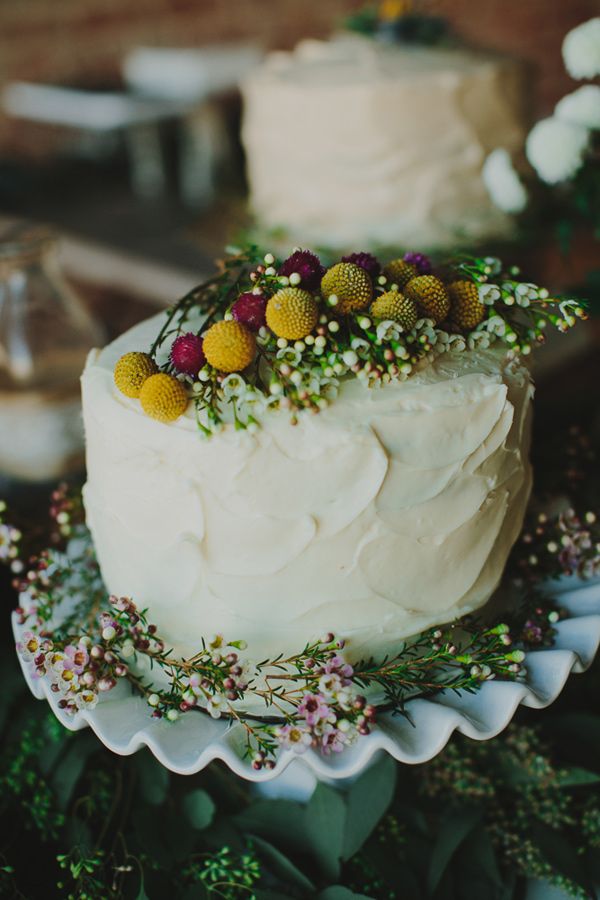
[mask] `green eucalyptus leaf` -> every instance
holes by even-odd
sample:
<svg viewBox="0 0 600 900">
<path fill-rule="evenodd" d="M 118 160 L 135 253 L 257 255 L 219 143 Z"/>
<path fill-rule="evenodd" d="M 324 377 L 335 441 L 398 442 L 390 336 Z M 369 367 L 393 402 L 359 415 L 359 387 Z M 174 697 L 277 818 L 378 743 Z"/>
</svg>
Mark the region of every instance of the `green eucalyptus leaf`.
<svg viewBox="0 0 600 900">
<path fill-rule="evenodd" d="M 76 816 L 72 816 L 67 820 L 66 829 L 66 834 L 68 842 L 68 846 L 71 848 L 77 847 L 81 850 L 82 854 L 90 854 L 94 846 L 94 837 L 89 824 Z"/>
<path fill-rule="evenodd" d="M 97 749 L 97 740 L 93 734 L 79 734 L 75 740 L 69 742 L 65 755 L 55 769 L 51 781 L 56 799 L 57 805 L 60 810 L 66 810 L 76 785 L 84 771 L 87 759 L 92 752 Z"/>
<path fill-rule="evenodd" d="M 428 875 L 428 890 L 432 894 L 439 885 L 452 858 L 465 839 L 482 820 L 482 811 L 478 809 L 466 808 L 451 813 L 442 820 L 435 844 L 432 851 Z"/>
<path fill-rule="evenodd" d="M 187 794 L 184 798 L 183 803 L 183 809 L 188 820 L 193 827 L 198 830 L 202 830 L 208 827 L 211 823 L 214 817 L 215 811 L 215 804 L 209 795 L 203 789 L 196 789 Z"/>
<path fill-rule="evenodd" d="M 310 849 L 306 831 L 303 806 L 296 802 L 284 800 L 259 800 L 248 807 L 234 817 L 234 822 L 244 833 L 261 836 L 273 842 L 280 847 L 288 847 L 296 851 L 302 852 Z"/>
<path fill-rule="evenodd" d="M 339 876 L 341 859 L 343 848 L 346 817 L 346 804 L 342 794 L 337 790 L 319 782 L 306 806 L 304 818 L 308 840 L 314 857 L 324 874 L 328 877 L 334 879 Z"/>
<path fill-rule="evenodd" d="M 386 754 L 383 758 L 370 767 L 349 789 L 346 796 L 347 812 L 342 855 L 343 860 L 349 860 L 360 848 L 368 838 L 387 810 L 393 797 L 396 778 L 396 764 L 392 758 Z"/>
<path fill-rule="evenodd" d="M 491 883 L 500 888 L 503 883 L 503 877 L 499 869 L 495 851 L 489 832 L 485 827 L 473 829 L 462 846 L 462 856 L 470 855 L 471 859 L 476 860 L 477 866 L 485 875 Z"/>
<path fill-rule="evenodd" d="M 307 892 L 314 892 L 315 888 L 311 880 L 304 874 L 278 849 L 263 839 L 255 835 L 252 839 L 252 844 L 258 854 L 265 862 L 270 872 L 279 880 L 285 884 L 293 885 Z"/>
<path fill-rule="evenodd" d="M 356 893 L 345 887 L 340 885 L 333 885 L 320 892 L 317 896 L 315 900 L 373 900 L 373 898 L 363 894 Z"/>
<path fill-rule="evenodd" d="M 482 826 L 471 831 L 457 851 L 452 870 L 455 882 L 460 886 L 460 894 L 461 900 L 479 900 L 484 897 L 488 900 L 500 900 L 503 883 L 503 879 L 498 867 L 494 850 L 488 831 Z"/>
<path fill-rule="evenodd" d="M 170 779 L 168 770 L 154 758 L 150 751 L 142 751 L 136 755 L 135 761 L 139 779 L 140 790 L 144 800 L 151 805 L 160 805 L 166 801 Z"/>
<path fill-rule="evenodd" d="M 531 829 L 531 838 L 554 869 L 567 878 L 579 885 L 589 890 L 589 885 L 586 884 L 586 874 L 580 858 L 573 847 L 569 844 L 564 833 L 553 829 L 539 822 L 534 822 Z"/>
<path fill-rule="evenodd" d="M 593 784 L 600 782 L 600 776 L 594 773 L 579 767 L 573 767 L 561 773 L 557 773 L 556 784 L 562 787 L 572 787 Z"/>
</svg>

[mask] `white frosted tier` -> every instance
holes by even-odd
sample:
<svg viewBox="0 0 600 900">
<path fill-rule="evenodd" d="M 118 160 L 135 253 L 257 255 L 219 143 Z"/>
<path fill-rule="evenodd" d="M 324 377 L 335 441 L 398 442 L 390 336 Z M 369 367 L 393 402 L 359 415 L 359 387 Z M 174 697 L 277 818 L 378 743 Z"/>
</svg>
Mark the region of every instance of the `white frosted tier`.
<svg viewBox="0 0 600 900">
<path fill-rule="evenodd" d="M 487 153 L 500 146 L 513 153 L 523 146 L 525 133 L 523 107 L 524 85 L 520 66 L 508 60 L 467 51 L 424 47 L 389 47 L 368 39 L 346 38 L 328 42 L 304 41 L 291 53 L 271 53 L 264 65 L 254 70 L 243 85 L 244 107 L 243 133 L 252 206 L 260 224 L 268 229 L 284 229 L 288 238 L 310 245 L 352 249 L 386 245 L 420 249 L 451 246 L 510 233 L 511 220 L 492 204 L 480 175 Z"/>
<path fill-rule="evenodd" d="M 132 349 L 147 349 L 159 327 L 159 316 L 129 331 L 103 351 L 91 353 L 82 380 L 89 478 L 84 493 L 88 519 L 105 582 L 110 592 L 135 598 L 181 655 L 197 651 L 201 637 L 220 632 L 231 639 L 245 639 L 255 659 L 295 650 L 329 630 L 346 637 L 350 654 L 382 653 L 423 628 L 452 619 L 484 604 L 498 583 L 508 552 L 520 529 L 532 479 L 527 457 L 532 388 L 527 370 L 499 350 L 443 356 L 407 381 L 370 390 L 355 379 L 345 382 L 335 403 L 317 415 L 302 415 L 294 428 L 285 413 L 267 412 L 262 429 L 253 435 L 229 427 L 220 435 L 204 440 L 197 432 L 192 409 L 174 424 L 165 425 L 145 417 L 137 401 L 124 398 L 113 385 L 112 369 L 118 356 Z"/>
</svg>

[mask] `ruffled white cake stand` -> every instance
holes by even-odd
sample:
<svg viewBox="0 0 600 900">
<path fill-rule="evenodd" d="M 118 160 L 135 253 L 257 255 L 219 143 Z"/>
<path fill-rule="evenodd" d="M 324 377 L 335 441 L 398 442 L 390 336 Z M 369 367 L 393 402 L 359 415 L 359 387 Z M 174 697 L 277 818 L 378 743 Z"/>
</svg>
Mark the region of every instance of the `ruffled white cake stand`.
<svg viewBox="0 0 600 900">
<path fill-rule="evenodd" d="M 555 642 L 551 648 L 527 652 L 525 663 L 527 674 L 522 682 L 491 681 L 484 684 L 476 694 L 447 692 L 430 699 L 412 699 L 406 705 L 408 717 L 386 713 L 378 716 L 376 729 L 341 753 L 325 756 L 311 748 L 300 756 L 290 749 L 282 752 L 274 769 L 255 771 L 240 753 L 243 743 L 242 726 L 192 713 L 183 716 L 174 724 L 151 719 L 147 702 L 131 693 L 127 684 L 121 683 L 103 698 L 93 710 L 67 714 L 58 707 L 58 699 L 45 680 L 32 678 L 28 664 L 21 662 L 25 678 L 35 698 L 47 700 L 60 722 L 71 731 L 89 726 L 106 747 L 117 754 L 129 755 L 146 746 L 163 765 L 173 772 L 186 775 L 196 773 L 215 760 L 221 760 L 240 777 L 262 784 L 261 794 L 301 799 L 309 794 L 317 780 L 330 782 L 354 778 L 372 762 L 375 756 L 385 752 L 403 764 L 416 764 L 428 761 L 442 750 L 455 730 L 475 740 L 489 740 L 507 727 L 519 705 L 535 708 L 547 707 L 557 698 L 571 673 L 583 672 L 592 663 L 600 642 L 600 579 L 587 582 L 572 578 L 547 583 L 545 594 L 551 595 L 571 614 L 557 624 Z M 13 627 L 17 641 L 25 629 L 13 617 Z"/>
</svg>

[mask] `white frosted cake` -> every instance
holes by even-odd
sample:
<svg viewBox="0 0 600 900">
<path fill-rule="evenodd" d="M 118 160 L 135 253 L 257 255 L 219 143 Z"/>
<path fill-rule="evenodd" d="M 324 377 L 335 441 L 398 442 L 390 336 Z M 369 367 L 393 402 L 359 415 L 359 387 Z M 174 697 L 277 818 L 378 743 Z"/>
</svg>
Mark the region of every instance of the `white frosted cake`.
<svg viewBox="0 0 600 900">
<path fill-rule="evenodd" d="M 107 590 L 134 598 L 180 655 L 194 654 L 202 637 L 217 633 L 246 640 L 253 659 L 294 652 L 326 631 L 347 638 L 350 657 L 388 652 L 410 635 L 483 606 L 498 584 L 509 550 L 520 529 L 531 485 L 528 449 L 532 385 L 527 371 L 502 344 L 486 350 L 446 353 L 427 361 L 409 379 L 370 389 L 357 378 L 342 382 L 336 401 L 317 415 L 302 413 L 295 428 L 284 410 L 268 412 L 258 431 L 238 431 L 230 424 L 208 439 L 199 437 L 193 405 L 171 424 L 147 418 L 136 399 L 125 397 L 114 384 L 113 369 L 122 355 L 151 345 L 162 323 L 156 317 L 132 329 L 103 350 L 91 353 L 82 380 L 88 470 L 84 504 Z"/>
<path fill-rule="evenodd" d="M 283 232 L 288 239 L 339 249 L 400 245 L 450 248 L 510 234 L 512 220 L 492 204 L 482 178 L 482 168 L 489 151 L 501 147 L 513 154 L 523 146 L 525 131 L 523 68 L 509 59 L 467 50 L 413 45 L 388 45 L 365 37 L 344 37 L 326 42 L 304 41 L 292 52 L 273 53 L 243 84 L 244 111 L 243 138 L 246 153 L 251 207 L 262 229 Z"/>
</svg>

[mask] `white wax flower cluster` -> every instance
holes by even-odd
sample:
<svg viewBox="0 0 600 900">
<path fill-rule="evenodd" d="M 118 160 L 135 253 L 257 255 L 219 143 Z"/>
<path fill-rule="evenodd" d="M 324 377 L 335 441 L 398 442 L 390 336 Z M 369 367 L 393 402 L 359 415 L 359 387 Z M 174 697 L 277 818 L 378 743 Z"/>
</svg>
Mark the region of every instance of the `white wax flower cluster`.
<svg viewBox="0 0 600 900">
<path fill-rule="evenodd" d="M 600 129 L 600 86 L 590 84 L 581 86 L 571 93 L 562 98 L 557 104 L 554 111 L 554 116 L 562 121 L 581 126 L 588 129 Z"/>
<path fill-rule="evenodd" d="M 484 163 L 482 174 L 483 181 L 494 204 L 501 210 L 510 214 L 517 214 L 524 210 L 528 201 L 528 194 L 520 178 L 513 165 L 510 155 L 505 148 L 497 148 L 489 154 Z"/>
<path fill-rule="evenodd" d="M 600 17 L 596 17 L 581 24 L 570 31 L 563 40 L 562 53 L 565 66 L 569 74 L 576 79 L 592 79 L 600 74 Z"/>
<path fill-rule="evenodd" d="M 592 132 L 600 129 L 600 86 L 590 84 L 581 86 L 558 101 L 552 115 L 538 122 L 531 130 L 526 140 L 525 150 L 527 158 L 541 180 L 552 185 L 572 179 L 583 165 L 592 139 Z M 482 172 L 483 181 L 494 204 L 505 212 L 514 214 L 522 211 L 527 204 L 528 196 L 508 152 L 502 148 L 497 148 L 486 158 Z M 562 48 L 564 63 L 570 75 L 575 78 L 593 78 L 600 74 L 600 16 L 573 28 L 565 37 Z"/>
<path fill-rule="evenodd" d="M 590 132 L 588 128 L 572 122 L 562 120 L 556 114 L 537 123 L 528 135 L 526 142 L 526 154 L 529 161 L 541 179 L 548 184 L 556 184 L 571 179 L 581 167 L 589 144 Z"/>
</svg>

